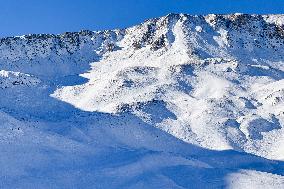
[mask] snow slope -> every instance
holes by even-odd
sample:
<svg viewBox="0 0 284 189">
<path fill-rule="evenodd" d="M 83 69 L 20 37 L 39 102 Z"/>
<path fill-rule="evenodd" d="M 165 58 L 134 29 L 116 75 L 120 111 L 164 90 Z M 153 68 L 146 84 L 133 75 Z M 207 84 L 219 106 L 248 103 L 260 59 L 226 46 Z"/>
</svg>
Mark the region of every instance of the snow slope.
<svg viewBox="0 0 284 189">
<path fill-rule="evenodd" d="M 0 93 L 2 97 L 0 101 L 1 136 L 0 181 L 1 188 L 280 188 L 284 187 L 284 44 L 283 15 L 248 15 L 244 14 L 196 16 L 180 14 L 170 14 L 164 17 L 148 20 L 139 25 L 120 30 L 96 32 L 85 31 L 55 35 L 30 35 L 0 39 Z"/>
</svg>

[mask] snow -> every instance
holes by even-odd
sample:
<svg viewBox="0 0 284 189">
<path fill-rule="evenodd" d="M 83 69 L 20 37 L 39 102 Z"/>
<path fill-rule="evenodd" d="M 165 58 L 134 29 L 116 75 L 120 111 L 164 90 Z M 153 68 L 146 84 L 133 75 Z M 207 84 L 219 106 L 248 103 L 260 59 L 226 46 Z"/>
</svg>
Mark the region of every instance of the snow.
<svg viewBox="0 0 284 189">
<path fill-rule="evenodd" d="M 233 173 L 229 175 L 227 179 L 230 188 L 238 188 L 249 189 L 268 188 L 266 189 L 275 188 L 283 188 L 284 186 L 284 179 L 280 175 L 276 175 L 255 171 L 251 171 L 241 170 L 236 173 Z"/>
<path fill-rule="evenodd" d="M 202 27 L 200 26 L 196 26 L 195 29 L 197 32 L 202 32 Z"/>
<path fill-rule="evenodd" d="M 194 16 L 182 14 L 170 14 L 164 17 L 148 20 L 141 24 L 127 29 L 97 32 L 83 31 L 58 35 L 30 35 L 0 39 L 0 129 L 0 150 L 2 154 L 0 158 L 0 188 L 209 188 L 284 188 L 284 182 L 284 111 L 284 75 L 283 38 L 278 29 L 282 15 L 247 15 L 243 14 Z"/>
</svg>

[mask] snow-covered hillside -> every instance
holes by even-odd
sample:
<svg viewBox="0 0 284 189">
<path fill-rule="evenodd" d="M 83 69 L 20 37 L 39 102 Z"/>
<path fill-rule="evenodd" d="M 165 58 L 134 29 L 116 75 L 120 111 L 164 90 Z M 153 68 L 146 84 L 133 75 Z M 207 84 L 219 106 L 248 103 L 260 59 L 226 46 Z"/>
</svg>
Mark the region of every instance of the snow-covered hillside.
<svg viewBox="0 0 284 189">
<path fill-rule="evenodd" d="M 284 15 L 251 15 L 241 14 L 196 16 L 180 14 L 170 14 L 164 17 L 148 20 L 141 24 L 125 29 L 97 32 L 85 31 L 55 35 L 30 35 L 0 39 L 0 131 L 0 149 L 2 153 L 0 160 L 0 188 L 284 188 Z"/>
</svg>

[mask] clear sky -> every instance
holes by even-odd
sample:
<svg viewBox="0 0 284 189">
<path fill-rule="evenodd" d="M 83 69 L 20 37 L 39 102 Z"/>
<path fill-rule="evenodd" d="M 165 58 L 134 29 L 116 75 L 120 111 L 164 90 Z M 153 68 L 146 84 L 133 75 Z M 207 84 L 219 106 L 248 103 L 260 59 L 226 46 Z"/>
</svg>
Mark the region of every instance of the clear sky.
<svg viewBox="0 0 284 189">
<path fill-rule="evenodd" d="M 162 16 L 172 12 L 177 13 L 199 14 L 218 13 L 232 13 L 236 12 L 265 14 L 270 13 L 284 13 L 284 0 L 0 0 L 0 37 L 6 36 L 19 35 L 33 33 L 61 33 L 67 31 L 78 31 L 82 29 L 96 30 L 100 30 L 118 28 L 123 28 L 140 23 L 145 19 Z"/>
</svg>

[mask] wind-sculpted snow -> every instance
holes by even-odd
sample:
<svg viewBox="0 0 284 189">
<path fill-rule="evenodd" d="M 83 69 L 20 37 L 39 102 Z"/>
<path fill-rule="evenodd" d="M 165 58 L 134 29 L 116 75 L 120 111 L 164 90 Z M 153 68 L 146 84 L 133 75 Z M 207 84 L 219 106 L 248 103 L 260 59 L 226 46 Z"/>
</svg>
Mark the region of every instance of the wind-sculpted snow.
<svg viewBox="0 0 284 189">
<path fill-rule="evenodd" d="M 59 35 L 32 35 L 0 39 L 0 93 L 2 97 L 0 101 L 1 140 L 0 147 L 2 153 L 0 179 L 1 188 L 284 188 L 284 182 L 284 53 L 284 38 L 283 15 L 251 15 L 241 14 L 196 16 L 180 14 L 171 14 L 164 17 L 148 20 L 141 24 L 130 28 L 111 31 L 96 32 L 84 31 Z"/>
</svg>

